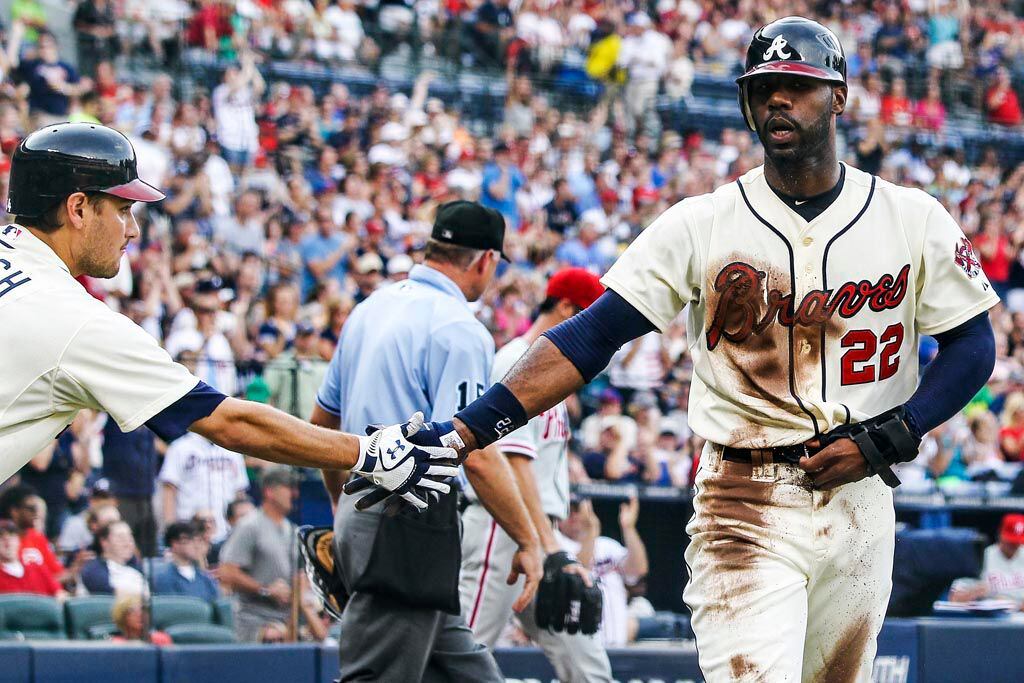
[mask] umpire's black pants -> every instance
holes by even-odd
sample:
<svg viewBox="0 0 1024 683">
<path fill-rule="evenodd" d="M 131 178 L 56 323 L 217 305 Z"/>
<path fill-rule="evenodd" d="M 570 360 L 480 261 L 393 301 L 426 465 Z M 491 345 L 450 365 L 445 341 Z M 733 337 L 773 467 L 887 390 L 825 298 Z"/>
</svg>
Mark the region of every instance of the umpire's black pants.
<svg viewBox="0 0 1024 683">
<path fill-rule="evenodd" d="M 483 645 L 476 643 L 463 618 L 436 610 L 414 607 L 384 596 L 354 591 L 343 613 L 339 648 L 341 681 L 384 681 L 400 683 L 455 681 L 500 683 L 504 680 L 490 652 Z M 352 578 L 360 576 L 367 565 L 380 519 L 379 511 L 355 511 L 352 497 L 342 496 L 335 519 L 335 535 L 338 560 L 345 583 L 350 586 Z"/>
</svg>

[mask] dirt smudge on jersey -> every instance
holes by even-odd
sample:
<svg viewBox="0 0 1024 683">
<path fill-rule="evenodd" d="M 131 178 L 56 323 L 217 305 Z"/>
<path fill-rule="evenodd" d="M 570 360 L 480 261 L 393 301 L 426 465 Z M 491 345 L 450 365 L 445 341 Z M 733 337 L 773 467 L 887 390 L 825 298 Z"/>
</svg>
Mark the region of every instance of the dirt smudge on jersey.
<svg viewBox="0 0 1024 683">
<path fill-rule="evenodd" d="M 732 341 L 724 337 L 711 354 L 711 361 L 723 380 L 720 390 L 731 391 L 763 401 L 791 414 L 801 414 L 790 393 L 789 372 L 790 361 L 789 328 L 773 322 L 762 330 L 750 329 L 743 341 Z M 756 285 L 749 282 L 727 289 L 728 295 L 743 304 L 729 307 L 724 317 L 724 330 L 735 330 L 743 327 L 742 322 L 749 314 L 750 320 L 762 320 L 768 308 L 767 293 L 770 289 L 789 290 L 789 275 L 779 269 L 757 270 L 761 280 Z M 707 316 L 705 334 L 711 328 L 724 293 L 717 290 L 712 281 L 708 287 Z M 748 254 L 733 254 L 708 271 L 712 277 L 732 262 L 750 260 Z M 715 364 L 715 356 L 720 354 L 721 361 Z M 753 286 L 759 287 L 759 291 L 750 291 Z"/>
<path fill-rule="evenodd" d="M 823 350 L 822 343 L 822 335 L 823 325 L 818 324 L 811 326 L 794 326 L 793 331 L 793 346 L 794 376 L 798 395 L 805 396 L 811 396 L 813 386 L 817 384 L 820 376 Z"/>
<path fill-rule="evenodd" d="M 817 672 L 814 678 L 814 683 L 855 683 L 858 679 L 864 653 L 872 634 L 869 618 L 864 617 L 846 629 L 836 643 L 831 653 L 825 657 L 823 668 Z"/>
<path fill-rule="evenodd" d="M 744 655 L 735 655 L 730 660 L 730 670 L 733 680 L 759 680 L 764 676 L 757 665 Z"/>
<path fill-rule="evenodd" d="M 827 524 L 820 527 L 816 530 L 816 538 L 821 539 L 831 539 L 832 535 L 832 524 Z"/>
</svg>

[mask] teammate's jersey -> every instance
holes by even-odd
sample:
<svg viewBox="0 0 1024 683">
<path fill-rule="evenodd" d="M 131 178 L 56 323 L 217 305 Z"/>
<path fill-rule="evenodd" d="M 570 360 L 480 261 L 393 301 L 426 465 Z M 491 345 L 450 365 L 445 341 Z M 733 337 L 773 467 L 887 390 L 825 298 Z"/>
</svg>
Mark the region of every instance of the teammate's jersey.
<svg viewBox="0 0 1024 683">
<path fill-rule="evenodd" d="M 548 515 L 560 519 L 567 518 L 569 503 L 569 484 L 567 455 L 569 435 L 568 413 L 563 402 L 529 420 L 527 424 L 497 441 L 496 445 L 502 452 L 530 456 L 543 511 Z M 529 345 L 521 336 L 509 342 L 496 353 L 491 377 L 492 383 L 500 381 L 520 357 L 527 352 Z"/>
<path fill-rule="evenodd" d="M 174 362 L 149 334 L 128 319 L 89 295 L 54 252 L 28 230 L 15 225 L 0 227 L 0 420 L 0 481 L 9 478 L 70 423 L 82 407 L 108 411 L 124 432 L 131 432 L 189 392 L 199 381 L 182 366 Z"/>
<path fill-rule="evenodd" d="M 901 187 L 847 166 L 841 194 L 825 211 L 808 223 L 790 208 L 768 187 L 762 166 L 709 194 L 684 200 L 667 210 L 633 242 L 602 280 L 662 330 L 689 303 L 688 334 L 694 365 L 689 417 L 694 432 L 714 443 L 751 448 L 797 444 L 842 423 L 861 421 L 905 402 L 918 385 L 918 335 L 946 332 L 999 302 L 966 236 L 941 204 L 923 191 Z"/>
</svg>

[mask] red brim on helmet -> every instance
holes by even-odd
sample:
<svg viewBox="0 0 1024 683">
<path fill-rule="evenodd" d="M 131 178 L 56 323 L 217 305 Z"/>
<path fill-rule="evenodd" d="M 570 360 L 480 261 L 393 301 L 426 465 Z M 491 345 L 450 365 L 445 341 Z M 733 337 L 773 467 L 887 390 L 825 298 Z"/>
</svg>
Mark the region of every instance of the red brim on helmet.
<svg viewBox="0 0 1024 683">
<path fill-rule="evenodd" d="M 102 192 L 133 201 L 146 202 L 154 202 L 163 200 L 165 196 L 163 192 L 137 178 L 127 183 L 104 189 Z"/>
<path fill-rule="evenodd" d="M 738 83 L 753 76 L 770 73 L 777 73 L 804 76 L 827 81 L 843 81 L 842 75 L 833 70 L 820 68 L 803 62 L 789 61 L 775 61 L 761 64 L 748 71 L 737 79 Z"/>
</svg>

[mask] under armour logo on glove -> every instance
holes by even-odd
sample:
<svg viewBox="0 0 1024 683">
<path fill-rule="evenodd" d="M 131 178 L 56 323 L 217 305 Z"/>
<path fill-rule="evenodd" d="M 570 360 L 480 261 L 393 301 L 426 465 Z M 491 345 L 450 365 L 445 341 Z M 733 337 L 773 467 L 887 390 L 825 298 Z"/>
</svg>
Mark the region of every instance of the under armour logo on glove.
<svg viewBox="0 0 1024 683">
<path fill-rule="evenodd" d="M 373 425 L 368 428 L 368 435 L 360 438 L 360 455 L 353 472 L 365 476 L 353 478 L 343 489 L 348 495 L 376 484 L 379 488 L 356 502 L 356 509 L 364 509 L 392 495 L 421 510 L 428 506 L 428 499 L 436 499 L 436 494 L 447 494 L 450 490 L 448 480 L 457 474 L 458 454 L 454 449 L 444 446 L 432 438 L 419 445 L 410 440 L 425 427 L 422 413 L 416 412 L 406 424 L 383 427 Z M 383 450 L 382 443 L 393 441 L 394 446 Z"/>
<path fill-rule="evenodd" d="M 762 57 L 765 60 L 770 59 L 773 54 L 777 55 L 778 59 L 786 60 L 792 58 L 792 53 L 786 50 L 788 44 L 785 38 L 781 36 L 776 36 L 771 45 L 764 53 Z"/>
</svg>

